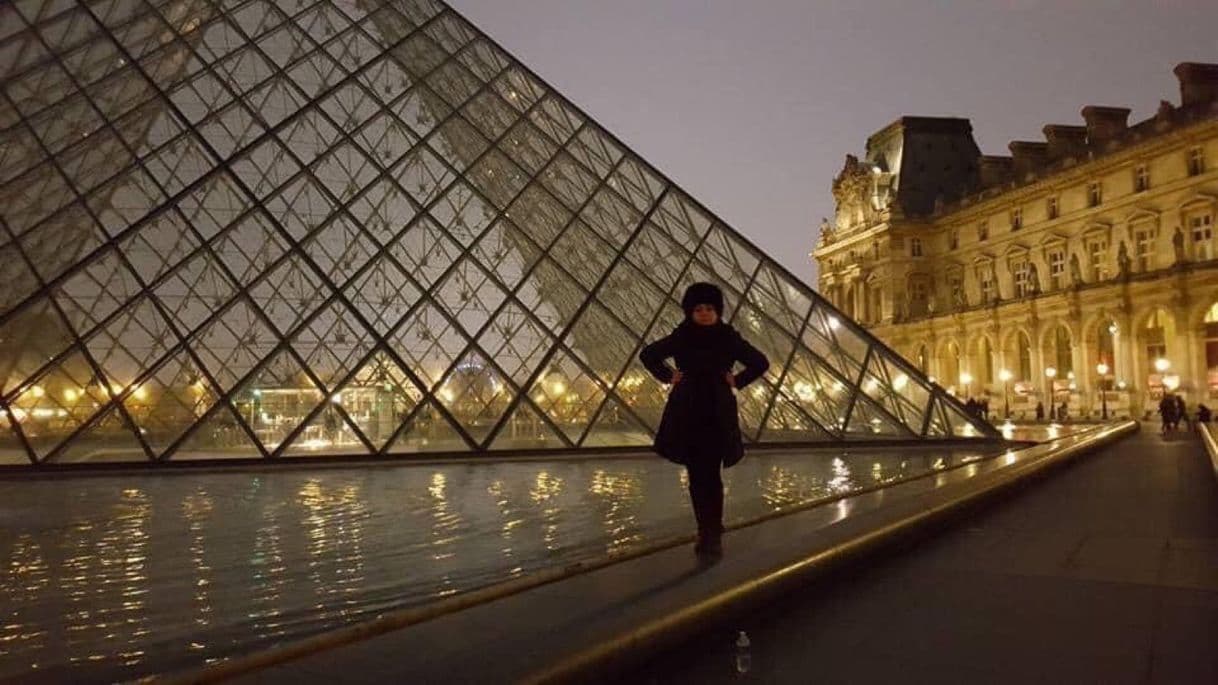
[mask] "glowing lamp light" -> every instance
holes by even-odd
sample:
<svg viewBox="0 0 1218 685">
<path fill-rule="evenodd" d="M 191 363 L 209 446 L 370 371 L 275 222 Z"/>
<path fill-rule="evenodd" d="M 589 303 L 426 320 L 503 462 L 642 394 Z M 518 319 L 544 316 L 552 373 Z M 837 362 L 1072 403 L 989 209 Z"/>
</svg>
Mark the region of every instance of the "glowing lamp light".
<svg viewBox="0 0 1218 685">
<path fill-rule="evenodd" d="M 1045 369 L 1045 375 L 1050 379 L 1054 379 L 1057 375 L 1057 369 L 1054 367 L 1049 367 Z"/>
<path fill-rule="evenodd" d="M 65 400 L 69 402 L 74 402 L 78 399 L 79 395 L 78 391 L 72 388 L 64 389 L 63 395 Z"/>
<path fill-rule="evenodd" d="M 1013 378 L 1013 373 L 1006 369 L 1002 369 L 999 373 L 999 377 L 1000 381 L 1005 382 L 1010 382 Z"/>
<path fill-rule="evenodd" d="M 32 395 L 36 398 L 41 398 L 45 396 L 45 391 L 43 387 L 39 385 L 35 385 L 31 390 Z"/>
<path fill-rule="evenodd" d="M 133 393 L 133 397 L 137 400 L 146 400 L 148 393 L 147 389 L 143 386 L 137 386 Z"/>
<path fill-rule="evenodd" d="M 1171 364 L 1169 360 L 1165 358 L 1159 358 L 1154 361 L 1154 368 L 1160 373 L 1164 373 L 1170 368 Z"/>
<path fill-rule="evenodd" d="M 1096 367 L 1097 374 L 1101 376 L 1106 376 L 1110 370 L 1108 364 L 1101 362 Z"/>
<path fill-rule="evenodd" d="M 908 380 L 908 376 L 904 374 L 900 374 L 894 378 L 892 383 L 894 390 L 898 391 L 898 392 L 902 391 L 907 384 Z"/>
<path fill-rule="evenodd" d="M 973 378 L 970 373 L 965 372 L 960 374 L 960 382 L 965 385 L 972 384 Z"/>
</svg>

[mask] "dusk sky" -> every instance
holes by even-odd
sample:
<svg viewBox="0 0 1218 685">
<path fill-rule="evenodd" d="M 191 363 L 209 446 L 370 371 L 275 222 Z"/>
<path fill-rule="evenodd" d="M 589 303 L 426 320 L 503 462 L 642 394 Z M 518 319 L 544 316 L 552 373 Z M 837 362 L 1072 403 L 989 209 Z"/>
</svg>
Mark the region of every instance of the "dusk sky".
<svg viewBox="0 0 1218 685">
<path fill-rule="evenodd" d="M 1012 139 L 1039 140 L 1045 123 L 1081 124 L 1080 109 L 1087 103 L 1132 107 L 1131 122 L 1152 115 L 1160 99 L 1179 103 L 1178 85 L 1170 70 L 1180 61 L 1218 61 L 1218 2 L 1211 0 L 1136 2 L 1056 0 L 993 1 L 841 0 L 448 0 L 456 8 L 659 169 L 800 277 L 811 280 L 815 272 L 808 256 L 820 218 L 833 212 L 830 184 L 847 153 L 862 153 L 867 136 L 904 114 L 970 117 L 980 147 L 985 154 L 1007 154 L 1006 145 Z"/>
</svg>

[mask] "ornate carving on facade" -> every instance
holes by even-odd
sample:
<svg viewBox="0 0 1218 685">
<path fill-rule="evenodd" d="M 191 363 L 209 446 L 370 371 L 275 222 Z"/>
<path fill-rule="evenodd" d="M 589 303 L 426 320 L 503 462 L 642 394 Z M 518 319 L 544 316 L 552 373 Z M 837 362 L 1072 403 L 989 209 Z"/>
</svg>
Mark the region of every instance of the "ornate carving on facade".
<svg viewBox="0 0 1218 685">
<path fill-rule="evenodd" d="M 876 223 L 879 211 L 883 206 L 876 184 L 877 167 L 862 162 L 854 155 L 848 154 L 843 168 L 832 184 L 832 191 L 837 205 L 836 220 L 836 229 L 846 231 Z"/>
</svg>

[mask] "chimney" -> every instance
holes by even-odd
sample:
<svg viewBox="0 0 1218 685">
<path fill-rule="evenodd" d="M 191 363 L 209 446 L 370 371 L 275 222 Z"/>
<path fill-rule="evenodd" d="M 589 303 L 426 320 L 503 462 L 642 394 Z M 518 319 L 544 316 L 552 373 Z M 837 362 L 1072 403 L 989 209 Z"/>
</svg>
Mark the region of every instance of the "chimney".
<svg viewBox="0 0 1218 685">
<path fill-rule="evenodd" d="M 1059 125 L 1052 124 L 1044 126 L 1043 130 L 1048 146 L 1048 156 L 1052 161 L 1068 157 L 1076 157 L 1085 152 L 1087 140 L 1087 128 L 1083 126 Z"/>
<path fill-rule="evenodd" d="M 1130 109 L 1124 108 L 1089 105 L 1083 108 L 1081 112 L 1086 124 L 1088 143 L 1094 146 L 1119 138 L 1126 130 Z"/>
<path fill-rule="evenodd" d="M 1004 184 L 1012 179 L 1013 167 L 1013 158 L 1005 156 L 994 156 L 986 155 L 979 158 L 979 173 L 981 188 L 988 188 Z"/>
<path fill-rule="evenodd" d="M 1008 147 L 1012 154 L 1014 175 L 1017 180 L 1023 180 L 1029 173 L 1033 173 L 1044 167 L 1048 160 L 1049 143 L 1028 141 L 1012 141 Z"/>
<path fill-rule="evenodd" d="M 1175 67 L 1174 72 L 1180 82 L 1182 106 L 1187 107 L 1207 104 L 1218 100 L 1218 64 L 1184 62 L 1179 64 Z"/>
</svg>

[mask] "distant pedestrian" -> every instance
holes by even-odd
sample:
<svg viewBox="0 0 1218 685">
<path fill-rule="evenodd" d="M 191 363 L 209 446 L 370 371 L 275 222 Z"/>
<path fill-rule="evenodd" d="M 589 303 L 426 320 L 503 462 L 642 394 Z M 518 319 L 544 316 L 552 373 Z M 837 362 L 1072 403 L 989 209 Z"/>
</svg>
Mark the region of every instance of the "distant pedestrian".
<svg viewBox="0 0 1218 685">
<path fill-rule="evenodd" d="M 695 283 L 686 290 L 681 304 L 686 317 L 669 335 L 646 346 L 639 355 L 641 362 L 660 382 L 672 384 L 654 443 L 655 450 L 664 457 L 687 468 L 689 493 L 699 531 L 695 551 L 700 556 L 714 557 L 722 553 L 723 487 L 721 469 L 735 465 L 744 455 L 735 393 L 762 375 L 770 364 L 764 355 L 721 319 L 724 306 L 722 290 L 711 283 Z M 736 375 L 731 372 L 736 361 L 746 367 Z M 669 357 L 675 361 L 675 370 L 666 363 Z"/>
<path fill-rule="evenodd" d="M 980 417 L 979 404 L 974 398 L 970 397 L 966 400 L 965 406 L 966 412 L 971 416 L 976 417 Z"/>
<path fill-rule="evenodd" d="M 1189 427 L 1188 422 L 1188 414 L 1185 400 L 1181 394 L 1175 395 L 1176 403 L 1176 412 L 1175 416 L 1176 422 L 1174 428 L 1178 429 L 1180 421 L 1184 421 L 1186 431 Z"/>
<path fill-rule="evenodd" d="M 1198 404 L 1197 411 L 1197 421 L 1200 423 L 1208 423 L 1211 421 L 1212 415 L 1211 411 L 1205 404 Z"/>
<path fill-rule="evenodd" d="M 1175 423 L 1175 414 L 1177 410 L 1177 405 L 1171 394 L 1165 393 L 1159 403 L 1159 411 L 1162 423 L 1161 432 L 1165 435 L 1172 429 Z"/>
<path fill-rule="evenodd" d="M 1044 421 L 1045 417 L 1045 408 L 1043 402 L 1038 401 L 1035 409 L 1035 413 L 1036 421 L 1040 422 Z"/>
<path fill-rule="evenodd" d="M 1058 410 L 1058 420 L 1065 423 L 1068 419 L 1068 406 L 1067 401 L 1063 401 Z"/>
<path fill-rule="evenodd" d="M 990 420 L 989 419 L 989 396 L 983 396 L 980 403 L 981 418 L 986 421 Z"/>
</svg>

